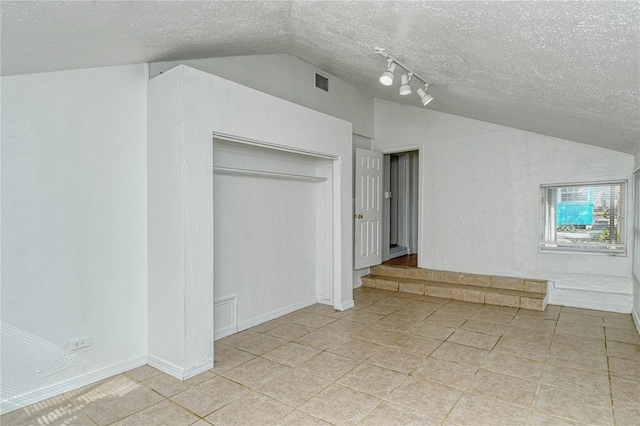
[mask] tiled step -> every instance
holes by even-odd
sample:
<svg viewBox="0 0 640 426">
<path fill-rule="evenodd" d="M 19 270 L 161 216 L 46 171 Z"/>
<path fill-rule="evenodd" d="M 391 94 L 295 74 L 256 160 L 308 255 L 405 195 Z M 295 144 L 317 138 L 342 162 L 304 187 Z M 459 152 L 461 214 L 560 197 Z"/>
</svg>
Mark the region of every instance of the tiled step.
<svg viewBox="0 0 640 426">
<path fill-rule="evenodd" d="M 372 267 L 371 274 L 362 278 L 362 287 L 370 287 L 383 289 L 479 303 L 543 311 L 546 307 L 547 301 L 547 281 L 508 277 L 471 274 L 406 267 L 396 267 L 384 265 Z"/>
</svg>

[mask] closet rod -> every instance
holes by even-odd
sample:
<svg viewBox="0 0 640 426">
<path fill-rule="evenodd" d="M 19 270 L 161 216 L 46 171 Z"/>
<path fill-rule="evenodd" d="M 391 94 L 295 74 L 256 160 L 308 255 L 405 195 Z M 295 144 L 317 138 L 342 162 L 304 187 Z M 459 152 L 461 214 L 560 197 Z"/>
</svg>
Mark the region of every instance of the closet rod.
<svg viewBox="0 0 640 426">
<path fill-rule="evenodd" d="M 234 174 L 258 176 L 288 179 L 309 181 L 318 182 L 325 181 L 328 179 L 324 177 L 284 173 L 245 169 L 232 168 L 226 167 L 214 166 L 213 169 L 214 171 L 219 173 Z"/>
</svg>

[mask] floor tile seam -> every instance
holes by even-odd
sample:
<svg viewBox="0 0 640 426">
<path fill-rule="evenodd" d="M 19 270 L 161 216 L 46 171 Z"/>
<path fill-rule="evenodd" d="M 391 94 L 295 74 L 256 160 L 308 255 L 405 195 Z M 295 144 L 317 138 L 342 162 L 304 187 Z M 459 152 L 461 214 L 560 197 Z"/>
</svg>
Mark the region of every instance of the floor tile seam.
<svg viewBox="0 0 640 426">
<path fill-rule="evenodd" d="M 412 370 L 407 373 L 403 371 L 401 371 L 388 367 L 379 365 L 369 361 L 371 358 L 370 356 L 368 359 L 362 362 L 362 364 L 366 364 L 368 365 L 386 369 L 387 370 L 406 375 L 407 376 L 411 375 L 418 367 L 413 368 Z"/>
<path fill-rule="evenodd" d="M 610 400 L 612 395 L 611 392 L 611 382 L 609 378 L 607 387 L 608 391 L 607 395 L 593 392 L 594 391 L 580 390 L 573 386 L 569 386 L 567 385 L 550 383 L 546 381 L 542 380 L 538 381 L 540 385 L 549 386 L 554 388 L 561 389 L 574 392 L 581 395 L 592 395 L 598 397 L 609 398 Z"/>
<path fill-rule="evenodd" d="M 619 327 L 615 325 L 617 324 L 608 324 L 607 325 L 606 320 L 604 324 L 605 329 L 607 328 L 611 329 L 629 331 L 637 331 L 635 327 L 635 323 L 634 323 L 632 318 L 630 318 L 627 326 Z"/>
<path fill-rule="evenodd" d="M 247 391 L 241 394 L 235 398 L 214 410 L 206 414 L 201 416 L 195 413 L 194 414 L 202 419 L 223 408 L 252 391 L 252 389 L 247 386 L 228 378 L 222 376 L 218 376 L 236 384 L 246 389 Z M 183 405 L 179 402 L 172 399 L 178 395 L 174 395 L 174 397 L 165 398 L 173 403 L 178 405 L 183 408 L 191 412 L 189 408 Z"/>
<path fill-rule="evenodd" d="M 533 397 L 529 407 L 501 399 L 496 396 L 483 394 L 478 393 L 466 388 L 463 394 L 468 394 L 482 397 L 503 403 L 507 404 L 511 406 L 523 409 L 529 410 L 529 414 L 532 414 L 534 409 L 537 398 L 538 392 L 539 386 L 540 388 L 540 383 L 536 383 L 536 389 L 534 393 L 533 392 Z"/>
<path fill-rule="evenodd" d="M 388 390 L 387 394 L 382 396 L 376 395 L 365 390 L 359 389 L 351 385 L 344 383 L 338 383 L 341 379 L 346 377 L 348 373 L 343 376 L 335 381 L 335 384 L 347 387 L 355 391 L 377 398 L 382 400 L 384 398 L 389 395 L 401 385 L 410 375 L 403 373 L 405 376 L 400 382 L 389 391 Z M 354 368 L 354 370 L 361 365 L 365 363 L 364 362 Z M 383 368 L 385 367 L 380 367 L 373 365 L 376 367 Z"/>
<path fill-rule="evenodd" d="M 539 389 L 544 386 L 558 390 L 570 392 L 573 394 L 578 394 L 578 396 L 592 396 L 599 399 L 603 400 L 607 400 L 609 403 L 609 407 L 612 408 L 612 398 L 610 392 L 608 396 L 594 394 L 593 392 L 589 392 L 578 390 L 574 388 L 570 388 L 541 382 L 539 384 Z"/>
<path fill-rule="evenodd" d="M 67 414 L 74 414 L 79 412 L 85 415 L 93 424 L 98 425 L 88 414 L 84 413 L 81 407 L 78 407 L 70 398 L 66 398 L 66 399 L 46 407 L 40 410 L 24 413 L 26 419 L 36 416 L 38 418 L 44 417 L 52 413 L 47 409 L 54 407 L 59 406 L 66 403 L 67 404 L 75 409 L 72 411 L 65 407 L 61 409 L 65 412 L 70 412 Z M 20 411 L 27 409 L 35 404 L 31 404 L 25 407 L 22 407 L 7 413 L 0 415 L 0 425 L 7 421 L 6 419 L 20 414 Z M 46 400 L 36 403 L 36 404 L 40 404 Z M 41 411 L 41 414 L 36 412 Z"/>
<path fill-rule="evenodd" d="M 580 425 L 589 426 L 599 426 L 593 424 L 581 422 L 581 421 L 567 417 L 556 414 L 546 411 L 541 411 L 539 412 L 546 413 L 550 416 L 569 421 L 570 422 L 576 423 Z M 534 407 L 532 411 L 531 418 L 536 411 L 536 406 L 534 403 Z M 526 423 L 529 424 L 531 423 Z"/>
<path fill-rule="evenodd" d="M 513 378 L 526 381 L 537 384 L 539 389 L 539 385 L 542 384 L 541 379 L 533 379 L 525 378 L 520 376 L 516 376 L 511 374 L 505 373 L 498 371 L 489 370 L 483 366 L 479 366 L 481 367 L 478 367 L 478 371 L 483 370 L 493 373 L 499 374 Z M 537 395 L 537 391 L 536 389 L 536 393 Z M 476 374 L 477 376 L 477 371 Z"/>
<path fill-rule="evenodd" d="M 275 425 L 279 422 L 292 413 L 298 409 L 294 407 L 293 408 L 291 411 L 289 411 L 273 423 L 271 423 Z M 263 395 L 277 402 L 282 403 L 283 403 L 290 406 L 291 408 L 291 405 L 286 403 L 286 402 L 281 401 L 268 396 L 269 395 Z"/>
<path fill-rule="evenodd" d="M 394 339 L 390 342 L 384 343 L 376 342 L 358 337 L 352 337 L 359 340 L 363 340 L 363 341 L 380 345 L 386 348 L 396 349 L 406 351 L 411 353 L 415 355 L 423 355 L 428 356 L 441 346 L 445 341 L 429 337 L 413 334 L 412 335 L 419 337 L 423 337 L 432 340 L 438 341 L 440 342 L 437 347 L 427 354 L 410 349 L 412 348 L 408 348 L 397 346 L 390 345 L 401 337 L 406 333 L 401 333 L 401 335 Z M 367 359 L 374 355 L 376 353 L 370 355 Z M 383 349 L 382 347 L 378 352 Z"/>
<path fill-rule="evenodd" d="M 540 378 L 537 378 L 537 379 L 520 376 L 510 373 L 502 371 L 498 371 L 493 369 L 488 368 L 488 366 L 482 365 L 477 369 L 483 369 L 489 372 L 500 374 L 514 378 L 519 379 L 526 380 L 532 382 L 540 383 Z"/>
<path fill-rule="evenodd" d="M 290 403 L 267 394 L 263 392 L 265 391 L 259 389 L 265 386 L 271 382 L 271 380 L 255 389 L 253 390 L 268 397 L 284 403 L 294 407 L 294 409 L 299 409 L 299 407 L 303 405 L 312 399 L 330 386 L 336 382 L 331 382 L 325 379 L 323 379 L 329 383 L 313 394 L 298 405 L 294 405 Z M 309 373 L 305 373 L 317 378 L 321 378 L 319 376 L 315 376 Z"/>
<path fill-rule="evenodd" d="M 608 374 L 608 366 L 607 368 L 607 372 L 595 370 L 592 370 L 571 364 L 567 365 L 566 363 L 564 364 L 560 362 L 555 358 L 547 357 L 549 358 L 545 361 L 545 364 L 552 364 L 559 367 L 572 368 L 576 370 L 580 370 L 581 372 L 588 373 L 593 373 Z"/>
<path fill-rule="evenodd" d="M 355 392 L 362 393 L 368 396 L 375 397 L 378 401 L 373 408 L 370 409 L 356 424 L 360 423 L 364 419 L 384 400 L 377 396 L 369 394 L 353 388 L 349 386 L 337 383 L 338 378 L 333 382 L 313 397 L 308 399 L 308 400 L 296 407 L 296 409 L 304 412 L 314 417 L 319 418 L 333 425 L 333 423 L 329 420 L 315 415 L 300 408 L 307 403 L 316 396 L 326 389 L 332 385 L 343 387 Z"/>
<path fill-rule="evenodd" d="M 614 401 L 616 403 L 622 403 L 636 407 L 639 409 L 640 409 L 640 402 L 634 401 L 630 401 L 622 399 L 617 399 L 612 397 L 612 407 L 615 407 Z"/>
<path fill-rule="evenodd" d="M 573 337 L 584 338 L 595 339 L 600 340 L 604 342 L 604 337 L 602 338 L 592 335 L 584 334 L 580 334 L 572 332 L 569 332 L 562 330 L 559 332 L 565 335 L 569 335 Z"/>
<path fill-rule="evenodd" d="M 327 349 L 324 350 L 313 357 L 318 356 L 325 352 L 334 355 L 349 359 L 350 360 L 359 363 L 340 376 L 331 381 L 332 384 L 337 382 L 337 381 L 343 377 L 348 374 L 364 362 L 344 355 L 338 354 L 331 352 Z M 317 377 L 324 378 L 311 373 L 307 373 L 316 376 Z M 367 359 L 370 358 L 369 356 Z M 305 363 L 300 364 L 301 365 Z"/>
<path fill-rule="evenodd" d="M 143 382 L 136 382 L 144 386 L 148 389 L 158 394 L 162 397 L 166 399 L 167 399 L 171 398 L 162 394 L 158 391 L 147 384 Z M 171 396 L 175 396 L 190 389 L 192 387 L 197 385 L 193 385 L 188 387 L 188 388 L 173 395 Z M 202 382 L 198 383 L 198 385 L 206 382 L 215 378 L 213 376 L 212 378 L 205 380 Z M 148 380 L 151 378 L 156 377 L 162 374 L 166 374 L 161 372 L 160 374 L 153 376 L 146 380 Z M 167 375 L 168 376 L 173 378 L 173 376 L 171 376 L 167 374 Z M 216 374 L 217 377 L 217 373 L 213 373 Z M 184 383 L 184 381 L 181 382 Z M 206 370 L 209 371 L 211 370 Z M 175 379 L 178 380 L 180 379 Z"/>
<path fill-rule="evenodd" d="M 257 389 L 256 387 L 253 387 L 240 382 L 233 378 L 226 376 L 222 374 L 218 376 L 220 377 L 241 386 L 247 389 L 250 391 Z M 268 381 L 259 385 L 258 386 L 258 387 L 270 382 L 270 381 L 287 373 L 289 371 L 285 371 L 285 372 L 279 374 L 267 380 Z M 293 369 L 290 367 L 286 366 L 282 364 L 280 364 L 281 366 L 286 367 L 290 369 Z M 274 362 L 276 361 L 272 361 L 270 362 Z"/>
<path fill-rule="evenodd" d="M 93 422 L 97 424 L 97 426 L 101 424 L 88 412 L 84 410 L 84 407 L 88 407 L 90 403 L 79 404 L 81 403 L 77 402 L 77 397 L 76 400 L 70 400 L 69 402 L 87 417 Z M 115 377 L 122 376 L 134 381 L 135 382 L 135 380 L 131 379 L 123 373 L 116 375 L 111 378 Z M 113 423 L 122 420 L 122 418 L 120 418 L 111 423 Z M 108 379 L 104 381 L 108 383 Z M 136 413 L 140 411 L 143 411 L 139 409 Z"/>
<path fill-rule="evenodd" d="M 456 401 L 452 406 L 445 416 L 440 416 L 436 414 L 414 406 L 411 406 L 408 404 L 398 400 L 392 400 L 388 398 L 392 393 L 392 392 L 383 398 L 381 398 L 381 402 L 386 402 L 392 404 L 425 414 L 436 419 L 440 420 L 440 424 L 443 425 L 446 423 L 446 419 L 448 415 L 453 408 L 457 403 L 459 399 L 462 394 L 460 391 L 460 395 Z M 458 389 L 454 389 L 458 391 Z M 440 385 L 439 383 L 436 384 Z"/>
<path fill-rule="evenodd" d="M 547 362 L 548 354 L 542 359 L 531 357 L 528 358 L 524 355 L 520 355 L 520 353 L 517 357 L 521 359 L 538 362 Z M 494 352 L 512 356 L 516 356 L 513 353 L 505 351 L 500 348 L 496 349 L 495 348 L 490 352 Z"/>
<path fill-rule="evenodd" d="M 152 406 L 158 405 L 161 403 L 165 401 L 169 402 L 175 405 L 193 415 L 197 417 L 197 420 L 196 420 L 192 423 L 191 424 L 195 423 L 201 419 L 203 419 L 203 417 L 202 417 L 197 414 L 193 412 L 188 408 L 183 406 L 167 397 L 164 397 L 164 401 L 160 401 Z M 125 419 L 134 415 L 132 413 L 132 415 L 125 418 Z M 152 407 L 150 406 L 151 407 L 146 407 L 148 408 Z M 143 411 L 145 410 L 140 410 Z M 114 422 L 115 423 L 118 421 Z"/>
<path fill-rule="evenodd" d="M 608 338 L 604 340 L 607 340 L 618 343 L 624 343 L 636 346 L 638 346 L 640 350 L 640 344 L 640 343 L 635 343 L 627 341 L 616 340 L 615 338 Z"/>
<path fill-rule="evenodd" d="M 157 405 L 169 399 L 161 395 L 160 396 L 164 399 L 143 408 L 133 413 L 106 424 L 108 425 L 112 425 L 118 422 L 133 416 L 147 409 Z M 100 425 L 100 423 L 87 413 L 81 409 L 82 412 L 92 421 L 97 425 Z M 176 404 L 180 407 L 190 412 L 191 411 L 187 409 L 178 404 Z M 175 404 L 172 400 L 171 402 Z"/>
<path fill-rule="evenodd" d="M 601 351 L 589 350 L 582 348 L 576 348 L 561 342 L 553 341 L 552 340 L 550 347 L 550 348 L 554 346 L 558 347 L 561 349 L 568 349 L 576 351 L 580 351 L 585 352 L 592 355 L 604 356 L 608 356 L 606 352 L 607 351 Z M 572 336 L 575 337 L 580 337 L 578 336 Z"/>
<path fill-rule="evenodd" d="M 371 409 L 367 411 L 365 415 L 356 423 L 356 426 L 359 425 L 361 425 L 364 420 L 379 406 L 385 402 L 388 402 L 384 400 L 378 397 L 377 397 L 379 400 Z"/>
<path fill-rule="evenodd" d="M 617 377 L 612 375 L 610 363 L 610 358 L 608 355 L 608 346 L 606 340 L 605 343 L 605 353 L 607 354 L 606 359 L 607 357 L 607 367 L 609 390 L 611 411 L 612 419 L 615 425 L 616 422 L 615 415 L 613 408 L 614 406 L 614 394 L 613 390 L 612 377 Z"/>
</svg>

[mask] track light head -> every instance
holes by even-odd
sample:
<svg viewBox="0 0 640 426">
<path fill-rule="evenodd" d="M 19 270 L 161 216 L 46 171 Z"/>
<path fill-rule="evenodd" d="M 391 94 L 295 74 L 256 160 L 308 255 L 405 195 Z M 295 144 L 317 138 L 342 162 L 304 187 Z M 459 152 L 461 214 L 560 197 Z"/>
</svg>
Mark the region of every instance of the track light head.
<svg viewBox="0 0 640 426">
<path fill-rule="evenodd" d="M 424 89 L 420 88 L 416 91 L 422 102 L 423 106 L 425 106 L 429 103 L 434 99 L 431 95 L 427 94 L 426 91 L 428 88 L 428 84 L 425 84 L 425 88 Z"/>
<path fill-rule="evenodd" d="M 408 73 L 401 76 L 401 85 L 399 89 L 399 94 L 403 96 L 411 94 L 412 90 L 410 85 L 409 84 L 409 80 L 411 79 L 412 73 Z"/>
<path fill-rule="evenodd" d="M 396 63 L 391 60 L 389 60 L 389 62 L 388 69 L 381 75 L 380 79 L 380 83 L 386 86 L 390 86 L 393 82 L 394 78 L 394 74 L 396 67 Z"/>
</svg>

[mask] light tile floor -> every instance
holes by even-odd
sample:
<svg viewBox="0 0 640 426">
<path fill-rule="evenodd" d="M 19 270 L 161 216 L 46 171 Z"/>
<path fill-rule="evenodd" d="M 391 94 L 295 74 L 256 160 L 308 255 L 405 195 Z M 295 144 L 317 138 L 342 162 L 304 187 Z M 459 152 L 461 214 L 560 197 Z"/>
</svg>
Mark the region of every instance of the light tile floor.
<svg viewBox="0 0 640 426">
<path fill-rule="evenodd" d="M 211 370 L 182 383 L 148 365 L 2 416 L 2 425 L 212 425 L 455 425 L 640 425 L 640 338 L 630 315 L 554 306 L 543 312 L 482 305 L 373 289 L 355 290 L 356 308 L 340 313 L 324 305 L 314 305 L 215 342 L 216 366 Z"/>
</svg>

